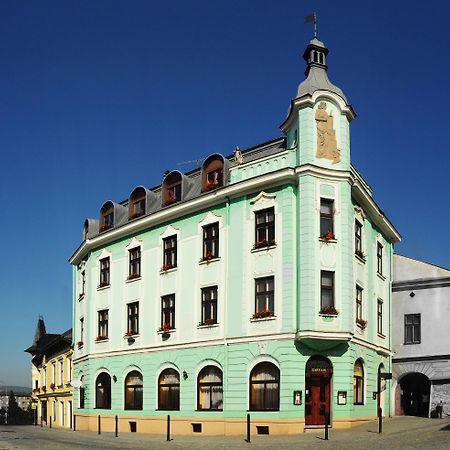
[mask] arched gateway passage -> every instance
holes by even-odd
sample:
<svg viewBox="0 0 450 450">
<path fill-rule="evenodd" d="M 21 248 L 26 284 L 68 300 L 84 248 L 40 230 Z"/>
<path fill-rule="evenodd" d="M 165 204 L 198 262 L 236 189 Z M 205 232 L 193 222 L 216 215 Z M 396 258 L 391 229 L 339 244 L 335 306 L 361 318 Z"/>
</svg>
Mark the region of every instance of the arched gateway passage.
<svg viewBox="0 0 450 450">
<path fill-rule="evenodd" d="M 331 388 L 332 366 L 328 359 L 320 356 L 312 356 L 307 362 L 305 370 L 305 425 L 324 425 L 326 414 L 330 415 L 330 396 Z"/>
<path fill-rule="evenodd" d="M 400 393 L 400 400 L 401 412 L 405 415 L 428 417 L 429 411 L 430 389 L 431 383 L 427 376 L 420 373 L 411 373 L 401 378 L 399 384 L 401 392 Z"/>
</svg>

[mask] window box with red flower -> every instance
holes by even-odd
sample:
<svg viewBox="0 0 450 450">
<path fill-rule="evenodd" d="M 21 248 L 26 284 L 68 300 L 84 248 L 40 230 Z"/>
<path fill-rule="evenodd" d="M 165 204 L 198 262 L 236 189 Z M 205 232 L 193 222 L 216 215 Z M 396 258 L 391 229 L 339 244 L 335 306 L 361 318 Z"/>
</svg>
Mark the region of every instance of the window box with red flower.
<svg viewBox="0 0 450 450">
<path fill-rule="evenodd" d="M 78 341 L 77 344 L 78 349 L 82 348 L 84 344 L 83 341 Z"/>
<path fill-rule="evenodd" d="M 273 246 L 277 245 L 276 244 L 275 240 L 261 240 L 254 243 L 253 249 L 257 249 L 266 248 Z"/>
<path fill-rule="evenodd" d="M 321 234 L 319 238 L 324 241 L 331 241 L 336 239 L 334 233 L 332 231 L 328 231 L 328 232 Z"/>
<path fill-rule="evenodd" d="M 56 386 L 53 382 L 52 384 L 51 382 L 50 387 L 52 390 L 55 390 Z"/>
<path fill-rule="evenodd" d="M 214 318 L 208 318 L 210 319 L 206 319 L 202 322 L 199 322 L 198 326 L 208 327 L 212 326 L 217 325 L 217 320 Z"/>
<path fill-rule="evenodd" d="M 218 188 L 219 186 L 219 182 L 216 180 L 208 181 L 210 180 L 208 180 L 205 187 L 207 191 L 213 190 Z"/>
<path fill-rule="evenodd" d="M 47 389 L 45 385 L 43 386 L 42 386 L 41 390 L 45 393 Z"/>
<path fill-rule="evenodd" d="M 137 279 L 141 277 L 141 275 L 137 273 L 133 273 L 128 275 L 127 280 L 133 280 Z"/>
<path fill-rule="evenodd" d="M 357 318 L 356 321 L 357 326 L 361 328 L 362 330 L 366 329 L 367 325 L 368 325 L 368 321 L 363 319 Z"/>
<path fill-rule="evenodd" d="M 97 336 L 96 341 L 96 342 L 103 341 L 108 339 L 108 336 L 104 336 L 100 335 L 101 336 Z"/>
<path fill-rule="evenodd" d="M 104 288 L 110 286 L 109 282 L 102 282 L 98 285 L 98 289 Z"/>
<path fill-rule="evenodd" d="M 171 264 L 164 264 L 161 268 L 161 272 L 166 272 L 175 267 Z"/>
<path fill-rule="evenodd" d="M 268 309 L 262 309 L 258 311 L 257 311 L 252 315 L 252 319 L 261 319 L 273 317 L 274 315 L 273 311 L 272 311 Z"/>
<path fill-rule="evenodd" d="M 338 312 L 334 306 L 330 305 L 328 306 L 322 307 L 320 311 L 319 312 L 320 314 L 330 316 L 337 316 L 338 314 Z"/>
</svg>

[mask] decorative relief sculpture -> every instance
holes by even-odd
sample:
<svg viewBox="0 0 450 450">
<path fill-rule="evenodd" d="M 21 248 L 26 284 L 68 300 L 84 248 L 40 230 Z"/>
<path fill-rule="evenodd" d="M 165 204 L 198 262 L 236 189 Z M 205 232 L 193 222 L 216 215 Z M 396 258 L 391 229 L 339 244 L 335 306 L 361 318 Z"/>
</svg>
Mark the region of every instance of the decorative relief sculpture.
<svg viewBox="0 0 450 450">
<path fill-rule="evenodd" d="M 331 160 L 335 164 L 340 162 L 340 150 L 337 149 L 336 133 L 333 127 L 333 118 L 332 113 L 328 114 L 326 110 L 326 103 L 321 101 L 315 115 L 317 127 L 317 147 L 316 158 L 325 158 Z"/>
</svg>

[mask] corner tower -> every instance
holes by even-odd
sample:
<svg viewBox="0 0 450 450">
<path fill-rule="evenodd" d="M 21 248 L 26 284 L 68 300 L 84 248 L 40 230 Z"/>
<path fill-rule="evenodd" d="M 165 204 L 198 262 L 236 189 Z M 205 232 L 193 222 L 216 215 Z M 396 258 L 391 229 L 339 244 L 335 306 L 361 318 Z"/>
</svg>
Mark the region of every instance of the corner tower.
<svg viewBox="0 0 450 450">
<path fill-rule="evenodd" d="M 305 72 L 306 79 L 299 84 L 295 98 L 291 102 L 286 119 L 280 127 L 287 136 L 287 142 L 288 148 L 297 150 L 297 165 L 312 164 L 326 168 L 345 170 L 350 170 L 350 148 L 349 125 L 351 121 L 356 115 L 343 92 L 340 88 L 331 83 L 327 74 L 328 67 L 326 61 L 329 51 L 325 44 L 314 37 L 306 47 L 303 57 L 307 64 Z"/>
</svg>

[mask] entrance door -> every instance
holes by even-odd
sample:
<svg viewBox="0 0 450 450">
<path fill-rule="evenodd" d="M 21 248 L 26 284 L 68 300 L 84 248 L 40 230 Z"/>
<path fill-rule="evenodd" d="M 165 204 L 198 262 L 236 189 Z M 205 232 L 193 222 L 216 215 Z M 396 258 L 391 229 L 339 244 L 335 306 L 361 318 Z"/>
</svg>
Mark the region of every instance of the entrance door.
<svg viewBox="0 0 450 450">
<path fill-rule="evenodd" d="M 332 372 L 331 365 L 326 358 L 318 357 L 312 357 L 307 363 L 305 375 L 305 425 L 325 425 L 326 415 L 330 415 L 330 390 Z"/>
</svg>

